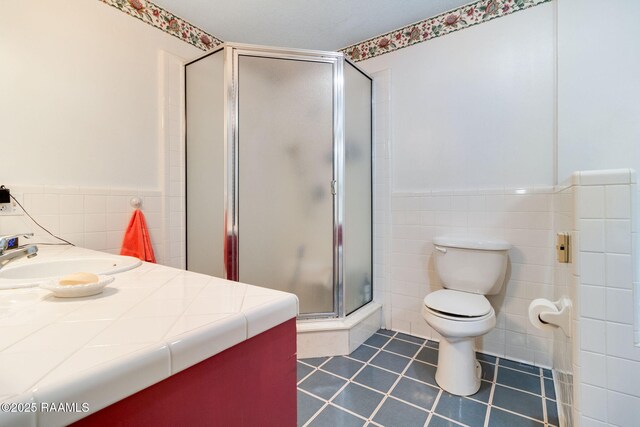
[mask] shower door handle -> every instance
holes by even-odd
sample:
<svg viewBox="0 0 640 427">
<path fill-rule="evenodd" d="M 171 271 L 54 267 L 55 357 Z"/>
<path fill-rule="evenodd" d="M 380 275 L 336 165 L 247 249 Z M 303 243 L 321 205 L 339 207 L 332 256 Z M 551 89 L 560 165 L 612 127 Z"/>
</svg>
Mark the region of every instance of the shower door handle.
<svg viewBox="0 0 640 427">
<path fill-rule="evenodd" d="M 337 184 L 336 180 L 332 180 L 331 183 L 331 193 L 332 195 L 336 195 L 337 193 Z"/>
</svg>

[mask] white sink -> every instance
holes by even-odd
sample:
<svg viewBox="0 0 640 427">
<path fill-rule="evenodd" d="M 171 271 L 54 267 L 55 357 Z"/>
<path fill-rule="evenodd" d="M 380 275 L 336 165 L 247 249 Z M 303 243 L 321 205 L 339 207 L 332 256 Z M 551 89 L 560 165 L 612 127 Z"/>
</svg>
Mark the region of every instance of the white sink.
<svg viewBox="0 0 640 427">
<path fill-rule="evenodd" d="M 23 287 L 37 284 L 44 280 L 76 272 L 85 272 L 110 275 L 130 270 L 141 265 L 141 261 L 135 257 L 113 255 L 109 256 L 103 256 L 76 258 L 67 258 L 50 260 L 39 262 L 35 260 L 26 262 L 13 266 L 10 265 L 0 269 L 0 289 L 5 289 Z"/>
</svg>

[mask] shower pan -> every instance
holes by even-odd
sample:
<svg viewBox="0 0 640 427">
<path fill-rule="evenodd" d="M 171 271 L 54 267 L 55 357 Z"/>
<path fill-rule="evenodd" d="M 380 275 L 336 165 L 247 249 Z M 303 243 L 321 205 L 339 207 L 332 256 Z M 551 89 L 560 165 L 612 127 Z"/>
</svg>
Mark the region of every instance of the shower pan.
<svg viewBox="0 0 640 427">
<path fill-rule="evenodd" d="M 340 53 L 277 48 L 228 43 L 186 64 L 185 69 L 186 106 L 186 239 L 188 270 L 296 294 L 300 298 L 300 319 L 345 317 L 372 300 L 372 80 Z"/>
</svg>

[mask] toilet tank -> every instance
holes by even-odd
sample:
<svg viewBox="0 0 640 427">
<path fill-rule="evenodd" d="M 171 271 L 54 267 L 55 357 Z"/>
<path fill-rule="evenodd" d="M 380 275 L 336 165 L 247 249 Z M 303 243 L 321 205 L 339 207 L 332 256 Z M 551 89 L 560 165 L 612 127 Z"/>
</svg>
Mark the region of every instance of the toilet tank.
<svg viewBox="0 0 640 427">
<path fill-rule="evenodd" d="M 508 252 L 511 246 L 508 242 L 490 238 L 440 236 L 433 239 L 434 249 L 434 257 L 436 272 L 445 288 L 485 295 L 497 294 L 501 289 L 504 283 L 507 268 Z"/>
</svg>

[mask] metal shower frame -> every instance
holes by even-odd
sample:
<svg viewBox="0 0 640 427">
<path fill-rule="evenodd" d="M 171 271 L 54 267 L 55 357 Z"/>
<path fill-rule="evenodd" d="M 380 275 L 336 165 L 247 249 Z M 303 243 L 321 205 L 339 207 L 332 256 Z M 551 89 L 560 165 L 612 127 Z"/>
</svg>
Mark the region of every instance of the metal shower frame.
<svg viewBox="0 0 640 427">
<path fill-rule="evenodd" d="M 372 82 L 370 76 L 341 53 L 335 52 L 282 48 L 238 43 L 225 43 L 189 62 L 185 66 L 222 51 L 224 68 L 224 88 L 225 94 L 224 113 L 226 119 L 224 125 L 224 155 L 226 160 L 224 167 L 224 186 L 225 236 L 231 247 L 229 252 L 225 251 L 225 258 L 230 254 L 231 260 L 224 259 L 225 279 L 239 281 L 239 202 L 238 198 L 239 158 L 239 117 L 238 62 L 240 56 L 264 57 L 278 59 L 331 63 L 333 72 L 333 173 L 332 182 L 328 183 L 334 191 L 333 200 L 333 311 L 301 314 L 297 319 L 336 318 L 345 317 L 345 293 L 343 269 L 343 244 L 341 235 L 344 222 L 344 203 L 345 147 L 344 122 L 345 110 L 343 78 L 346 61 Z M 373 145 L 373 107 L 371 113 L 371 132 Z M 372 222 L 371 239 L 373 252 L 373 220 Z M 371 257 L 371 271 L 373 271 L 373 253 Z M 373 175 L 370 183 L 373 188 Z"/>
</svg>

